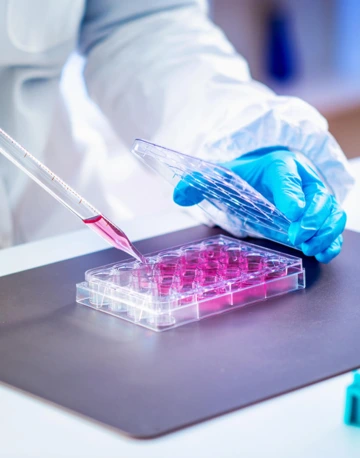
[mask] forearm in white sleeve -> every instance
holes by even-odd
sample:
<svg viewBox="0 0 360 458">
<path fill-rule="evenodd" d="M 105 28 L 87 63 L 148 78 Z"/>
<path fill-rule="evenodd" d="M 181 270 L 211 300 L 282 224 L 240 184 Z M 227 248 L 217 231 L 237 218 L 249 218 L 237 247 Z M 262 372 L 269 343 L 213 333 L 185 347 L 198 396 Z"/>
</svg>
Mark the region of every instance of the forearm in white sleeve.
<svg viewBox="0 0 360 458">
<path fill-rule="evenodd" d="M 302 153 L 310 159 L 341 202 L 353 181 L 348 169 L 347 161 L 339 146 L 328 131 L 326 120 L 311 106 L 296 98 L 278 96 L 263 85 L 251 79 L 246 61 L 239 56 L 220 30 L 208 19 L 203 1 L 184 2 L 171 0 L 158 0 L 150 3 L 143 0 L 128 2 L 131 6 L 123 6 L 126 2 L 111 0 L 100 2 L 89 0 L 80 38 L 80 48 L 87 60 L 84 74 L 89 94 L 109 119 L 119 136 L 130 146 L 135 137 L 145 138 L 171 148 L 195 155 L 212 156 L 207 158 L 215 161 L 227 161 L 253 150 L 269 146 L 283 146 Z M 218 149 L 205 147 L 215 143 Z"/>
</svg>

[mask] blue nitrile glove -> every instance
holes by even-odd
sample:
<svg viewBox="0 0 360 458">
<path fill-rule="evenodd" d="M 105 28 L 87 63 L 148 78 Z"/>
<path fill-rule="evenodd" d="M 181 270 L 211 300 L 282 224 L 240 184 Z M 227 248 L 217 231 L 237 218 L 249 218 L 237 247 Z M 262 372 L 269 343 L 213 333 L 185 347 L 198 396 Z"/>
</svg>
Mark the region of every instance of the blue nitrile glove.
<svg viewBox="0 0 360 458">
<path fill-rule="evenodd" d="M 246 181 L 272 203 L 292 222 L 289 229 L 289 238 L 292 244 L 302 250 L 306 256 L 315 256 L 319 262 L 327 263 L 340 253 L 343 240 L 341 235 L 344 230 L 347 216 L 318 175 L 307 162 L 299 155 L 285 149 L 277 148 L 263 148 L 221 165 L 233 171 Z M 174 201 L 181 206 L 190 206 L 201 202 L 204 198 L 201 192 L 197 190 L 183 180 L 174 189 Z"/>
</svg>

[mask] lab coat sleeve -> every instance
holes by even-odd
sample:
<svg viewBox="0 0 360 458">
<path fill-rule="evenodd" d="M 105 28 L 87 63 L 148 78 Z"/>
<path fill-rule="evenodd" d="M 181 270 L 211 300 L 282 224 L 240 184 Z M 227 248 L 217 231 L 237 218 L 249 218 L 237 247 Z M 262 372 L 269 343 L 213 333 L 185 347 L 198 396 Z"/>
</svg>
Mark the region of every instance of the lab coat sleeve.
<svg viewBox="0 0 360 458">
<path fill-rule="evenodd" d="M 107 116 L 118 135 L 129 145 L 137 136 L 183 152 L 215 161 L 227 161 L 253 150 L 269 146 L 284 146 L 306 155 L 341 202 L 353 183 L 346 159 L 335 139 L 329 134 L 326 120 L 312 107 L 298 98 L 278 96 L 264 85 L 252 80 L 246 61 L 237 53 L 221 31 L 208 18 L 204 2 L 199 0 L 190 2 L 169 0 L 122 2 L 115 0 L 89 0 L 80 35 L 80 51 L 86 56 L 85 79 L 89 94 Z"/>
</svg>

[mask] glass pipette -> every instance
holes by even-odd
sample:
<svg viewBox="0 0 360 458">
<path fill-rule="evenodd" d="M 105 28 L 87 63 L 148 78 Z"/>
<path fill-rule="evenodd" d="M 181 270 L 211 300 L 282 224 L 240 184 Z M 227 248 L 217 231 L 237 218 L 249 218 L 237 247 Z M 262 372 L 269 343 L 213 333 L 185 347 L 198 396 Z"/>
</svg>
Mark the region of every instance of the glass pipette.
<svg viewBox="0 0 360 458">
<path fill-rule="evenodd" d="M 8 159 L 24 172 L 51 195 L 76 215 L 90 228 L 98 234 L 114 247 L 127 253 L 142 262 L 145 262 L 145 258 L 132 244 L 124 232 L 103 215 L 56 175 L 1 129 L 0 130 L 0 153 Z"/>
</svg>

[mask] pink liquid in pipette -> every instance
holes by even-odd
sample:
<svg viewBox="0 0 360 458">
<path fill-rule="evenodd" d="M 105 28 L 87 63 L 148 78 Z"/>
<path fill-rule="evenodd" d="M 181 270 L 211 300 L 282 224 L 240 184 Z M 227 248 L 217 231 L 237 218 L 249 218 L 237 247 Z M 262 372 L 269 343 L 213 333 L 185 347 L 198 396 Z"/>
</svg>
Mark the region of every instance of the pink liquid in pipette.
<svg viewBox="0 0 360 458">
<path fill-rule="evenodd" d="M 143 255 L 135 248 L 126 235 L 122 230 L 117 227 L 104 217 L 102 215 L 98 215 L 93 217 L 82 220 L 86 224 L 95 232 L 110 243 L 114 247 L 127 253 L 134 257 L 138 260 L 145 263 L 146 261 Z"/>
</svg>

